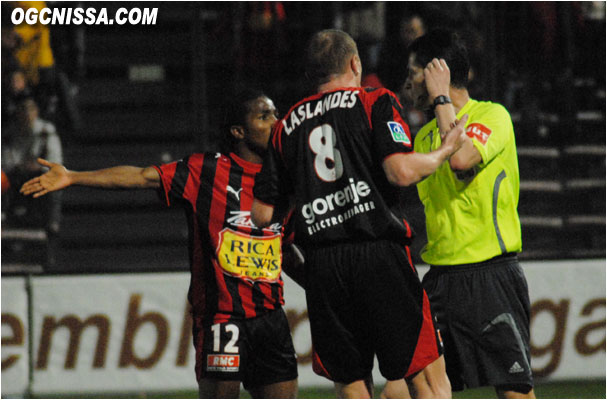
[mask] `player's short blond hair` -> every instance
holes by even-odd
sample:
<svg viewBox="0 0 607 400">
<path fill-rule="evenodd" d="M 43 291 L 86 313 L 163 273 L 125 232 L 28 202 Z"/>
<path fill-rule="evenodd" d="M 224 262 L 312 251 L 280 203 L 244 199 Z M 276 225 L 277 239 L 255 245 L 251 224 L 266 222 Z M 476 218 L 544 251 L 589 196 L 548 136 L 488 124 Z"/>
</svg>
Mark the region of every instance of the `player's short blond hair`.
<svg viewBox="0 0 607 400">
<path fill-rule="evenodd" d="M 358 54 L 356 43 L 350 35 L 340 30 L 334 29 L 320 31 L 313 35 L 308 44 L 306 51 L 306 74 L 315 86 L 328 82 L 331 78 L 331 76 L 341 74 L 346 70 L 348 62 L 351 56 Z"/>
</svg>

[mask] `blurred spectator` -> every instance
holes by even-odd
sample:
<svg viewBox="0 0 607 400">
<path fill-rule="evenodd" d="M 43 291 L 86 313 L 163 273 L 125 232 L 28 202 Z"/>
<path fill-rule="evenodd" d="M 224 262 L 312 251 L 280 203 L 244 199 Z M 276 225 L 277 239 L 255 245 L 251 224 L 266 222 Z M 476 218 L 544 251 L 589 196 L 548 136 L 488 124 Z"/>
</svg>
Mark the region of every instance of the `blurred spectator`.
<svg viewBox="0 0 607 400">
<path fill-rule="evenodd" d="M 60 227 L 61 211 L 61 196 L 52 196 L 47 199 L 34 199 L 22 196 L 17 191 L 21 184 L 45 170 L 35 161 L 39 157 L 44 158 L 50 161 L 59 163 L 63 161 L 61 142 L 53 124 L 39 117 L 39 109 L 32 97 L 26 97 L 17 104 L 16 117 L 3 133 L 2 138 L 2 155 L 1 162 L 2 170 L 7 176 L 11 186 L 2 204 L 3 220 L 3 226 L 14 228 L 39 229 L 45 229 L 49 240 L 48 263 L 52 264 L 54 260 L 55 239 Z"/>
<path fill-rule="evenodd" d="M 31 25 L 24 22 L 17 26 L 13 26 L 9 18 L 14 8 L 21 8 L 25 10 L 34 8 L 39 11 L 48 6 L 44 1 L 18 1 L 2 3 L 3 18 L 2 35 L 3 69 L 2 74 L 3 82 L 12 80 L 11 75 L 20 70 L 25 78 L 26 87 L 30 89 L 39 107 L 40 116 L 73 130 L 79 129 L 80 120 L 74 97 L 75 93 L 65 73 L 57 69 L 51 45 L 51 33 L 49 26 L 39 23 Z M 10 103 L 3 102 L 3 112 L 10 109 Z M 9 67 L 5 69 L 5 64 Z"/>
<path fill-rule="evenodd" d="M 385 37 L 385 21 L 386 7 L 384 2 L 361 2 L 345 3 L 339 3 L 339 10 L 336 15 L 334 23 L 334 27 L 345 31 L 350 34 L 357 43 L 363 69 L 362 86 L 377 87 L 384 87 L 377 73 L 381 45 Z"/>
<path fill-rule="evenodd" d="M 277 82 L 276 77 L 284 74 L 285 64 L 276 61 L 285 58 L 289 44 L 286 39 L 286 30 L 287 16 L 282 2 L 260 1 L 262 2 L 247 2 L 235 5 L 237 15 L 235 19 L 236 41 L 240 43 L 236 64 L 238 81 L 243 81 L 243 78 L 249 83 L 255 86 L 261 86 L 273 88 L 276 93 L 285 88 L 274 88 Z"/>
<path fill-rule="evenodd" d="M 50 31 L 49 26 L 38 23 L 31 25 L 25 23 L 12 27 L 15 35 L 12 45 L 12 51 L 25 75 L 27 84 L 32 90 L 45 118 L 53 118 L 56 110 L 57 97 L 55 91 L 55 63 L 50 43 Z M 34 7 L 39 11 L 46 7 L 46 3 L 39 1 L 28 2 L 22 1 L 8 3 L 15 8 L 29 9 Z"/>
<path fill-rule="evenodd" d="M 398 94 L 400 89 L 399 85 L 404 81 L 407 63 L 407 48 L 411 42 L 425 33 L 428 25 L 424 9 L 420 7 L 410 7 L 405 10 L 401 11 L 402 16 L 392 29 L 392 33 L 388 34 L 386 39 L 382 45 L 378 67 L 378 75 L 380 80 L 384 83 L 385 87 Z"/>
<path fill-rule="evenodd" d="M 413 135 L 425 124 L 426 120 L 424 113 L 417 110 L 409 103 L 402 93 L 401 83 L 405 81 L 408 61 L 408 55 L 407 48 L 412 41 L 426 33 L 427 25 L 426 9 L 422 7 L 412 6 L 398 12 L 403 16 L 397 22 L 383 43 L 381 49 L 380 57 L 378 61 L 378 77 L 385 87 L 396 93 L 404 106 L 407 122 Z"/>
</svg>

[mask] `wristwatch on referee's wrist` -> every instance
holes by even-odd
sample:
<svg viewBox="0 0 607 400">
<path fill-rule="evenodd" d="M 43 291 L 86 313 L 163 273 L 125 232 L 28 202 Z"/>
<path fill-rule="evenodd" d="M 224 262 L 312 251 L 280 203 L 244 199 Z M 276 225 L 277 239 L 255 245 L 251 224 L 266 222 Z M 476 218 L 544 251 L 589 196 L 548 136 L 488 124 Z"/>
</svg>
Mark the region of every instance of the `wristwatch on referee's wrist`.
<svg viewBox="0 0 607 400">
<path fill-rule="evenodd" d="M 438 95 L 434 100 L 431 108 L 433 109 L 431 110 L 435 110 L 436 106 L 441 105 L 448 104 L 452 103 L 451 99 L 447 96 L 443 95 Z"/>
</svg>

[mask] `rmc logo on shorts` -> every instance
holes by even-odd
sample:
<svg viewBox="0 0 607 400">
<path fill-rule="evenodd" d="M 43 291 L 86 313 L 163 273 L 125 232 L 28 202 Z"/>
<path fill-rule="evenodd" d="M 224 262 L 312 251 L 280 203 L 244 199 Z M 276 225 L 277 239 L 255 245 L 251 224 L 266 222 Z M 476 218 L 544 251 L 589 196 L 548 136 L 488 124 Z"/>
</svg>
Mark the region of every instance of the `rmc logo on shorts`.
<svg viewBox="0 0 607 400">
<path fill-rule="evenodd" d="M 220 354 L 216 355 L 207 355 L 207 371 L 222 372 L 235 372 L 239 371 L 240 359 L 240 355 L 231 355 Z"/>
</svg>

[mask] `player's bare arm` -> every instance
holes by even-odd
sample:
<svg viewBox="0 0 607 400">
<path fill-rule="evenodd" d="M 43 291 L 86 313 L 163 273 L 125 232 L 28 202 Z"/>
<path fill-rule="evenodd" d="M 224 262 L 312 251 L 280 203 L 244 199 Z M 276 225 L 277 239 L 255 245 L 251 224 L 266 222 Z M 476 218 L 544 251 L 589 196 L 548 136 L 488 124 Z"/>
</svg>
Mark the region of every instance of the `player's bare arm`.
<svg viewBox="0 0 607 400">
<path fill-rule="evenodd" d="M 305 271 L 304 269 L 305 259 L 300 249 L 293 244 L 283 245 L 282 252 L 283 250 L 282 271 L 285 273 L 300 286 L 305 289 Z"/>
<path fill-rule="evenodd" d="M 255 198 L 251 210 L 251 217 L 252 221 L 257 227 L 262 228 L 269 226 L 272 221 L 274 214 L 274 207 L 270 205 L 264 203 L 256 199 Z"/>
<path fill-rule="evenodd" d="M 466 114 L 457 124 L 447 132 L 443 139 L 441 146 L 436 150 L 426 154 L 420 153 L 397 153 L 385 159 L 382 165 L 387 178 L 390 183 L 397 186 L 408 186 L 417 183 L 434 172 L 438 167 L 461 147 L 466 137 L 465 130 L 465 125 L 468 119 Z"/>
<path fill-rule="evenodd" d="M 71 171 L 67 169 L 62 165 L 50 162 L 46 160 L 39 158 L 38 163 L 43 166 L 49 168 L 49 171 L 42 175 L 28 181 L 21 187 L 20 192 L 24 195 L 31 195 L 35 198 L 43 196 L 48 193 L 63 189 L 73 185 L 96 187 L 108 189 L 139 189 L 156 188 L 160 187 L 160 177 L 158 172 L 152 167 L 143 168 L 131 166 L 120 166 L 104 169 L 92 171 Z"/>
</svg>

